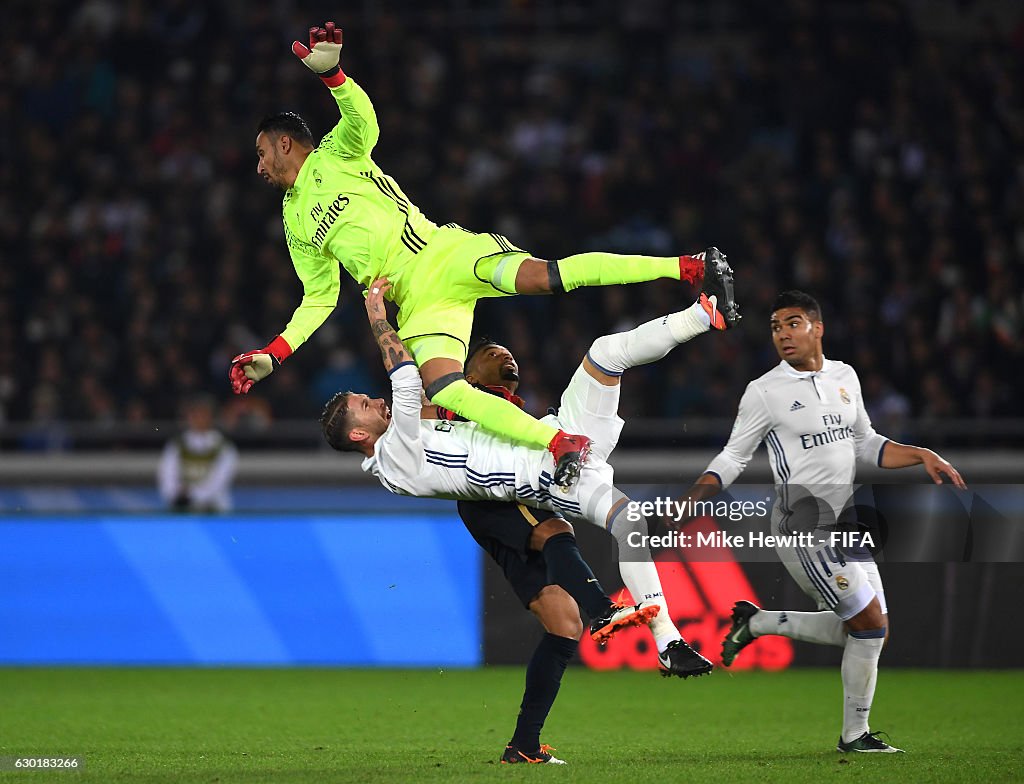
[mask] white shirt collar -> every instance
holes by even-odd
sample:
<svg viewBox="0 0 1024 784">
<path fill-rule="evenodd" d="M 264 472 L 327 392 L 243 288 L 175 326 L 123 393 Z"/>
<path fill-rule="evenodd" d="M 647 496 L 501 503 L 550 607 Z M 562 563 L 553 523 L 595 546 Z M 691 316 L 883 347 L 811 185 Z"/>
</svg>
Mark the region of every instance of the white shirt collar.
<svg viewBox="0 0 1024 784">
<path fill-rule="evenodd" d="M 827 357 L 823 357 L 822 368 L 818 371 L 799 371 L 794 369 L 789 363 L 784 360 L 780 361 L 780 368 L 788 375 L 795 378 L 810 378 L 815 376 L 820 373 L 821 374 L 827 373 L 833 363 Z"/>
<path fill-rule="evenodd" d="M 362 471 L 366 472 L 370 472 L 376 475 L 377 463 L 377 458 L 375 454 L 364 458 L 361 464 Z"/>
</svg>

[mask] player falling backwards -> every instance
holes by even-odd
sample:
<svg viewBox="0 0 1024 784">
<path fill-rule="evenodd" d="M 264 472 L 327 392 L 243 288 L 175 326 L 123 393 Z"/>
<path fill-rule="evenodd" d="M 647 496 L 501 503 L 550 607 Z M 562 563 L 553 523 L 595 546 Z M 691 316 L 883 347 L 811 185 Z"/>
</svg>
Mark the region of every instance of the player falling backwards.
<svg viewBox="0 0 1024 784">
<path fill-rule="evenodd" d="M 694 256 L 656 257 L 585 253 L 550 262 L 535 259 L 500 235 L 474 233 L 452 224 L 439 227 L 423 215 L 398 186 L 370 157 L 380 132 L 370 98 L 340 67 L 342 32 L 331 21 L 310 30 L 309 45 L 294 42 L 291 51 L 327 85 L 340 108 L 341 120 L 316 146 L 303 118 L 289 111 L 262 120 L 256 137 L 257 171 L 267 182 L 283 189 L 284 236 L 305 295 L 283 332 L 263 348 L 234 357 L 230 377 L 235 393 L 245 394 L 312 335 L 336 307 L 340 290 L 339 265 L 364 286 L 383 276 L 391 282 L 389 297 L 399 305 L 398 333 L 413 354 L 429 399 L 510 439 L 550 450 L 556 460 L 555 483 L 564 487 L 574 482 L 591 444 L 584 434 L 572 435 L 533 417 L 507 401 L 473 388 L 464 379 L 463 368 L 476 302 L 479 298 L 570 291 L 579 287 L 644 282 L 666 277 L 698 283 L 705 253 L 718 257 L 716 248 Z M 738 314 L 725 310 L 711 314 L 717 327 L 733 322 Z"/>
<path fill-rule="evenodd" d="M 700 298 L 687 309 L 647 322 L 628 332 L 602 336 L 593 343 L 563 393 L 557 415 L 544 417 L 553 426 L 584 430 L 594 435 L 593 451 L 575 486 L 564 490 L 552 489 L 553 459 L 544 449 L 510 442 L 470 422 L 452 423 L 432 406 L 422 406 L 422 383 L 414 362 L 386 318 L 383 299 L 388 281 L 374 281 L 366 301 L 367 314 L 392 383 L 393 410 L 383 400 L 349 392 L 335 394 L 320 418 L 326 441 L 339 451 L 357 451 L 365 455 L 362 470 L 373 473 L 387 490 L 398 494 L 466 500 L 512 501 L 564 514 L 569 520 L 590 522 L 608 530 L 618 540 L 619 572 L 635 603 L 654 602 L 661 608 L 650 622 L 664 675 L 692 676 L 710 672 L 713 665 L 683 641 L 668 612 L 658 572 L 648 548 L 630 545 L 631 534 L 648 535 L 647 520 L 631 511 L 628 498 L 614 487 L 614 472 L 607 460 L 616 445 L 624 422 L 617 414 L 621 376 L 627 369 L 658 360 L 678 346 L 713 328 L 712 314 L 727 310 L 739 314 L 734 298 L 732 270 L 723 260 L 707 261 Z M 484 385 L 499 385 L 515 392 L 507 377 L 481 378 Z"/>
<path fill-rule="evenodd" d="M 765 442 L 779 497 L 773 510 L 773 533 L 783 535 L 818 530 L 822 542 L 808 547 L 776 547 L 778 555 L 800 588 L 818 604 L 819 612 L 763 610 L 747 600 L 735 603 L 731 627 L 722 645 L 723 665 L 730 666 L 740 651 L 760 635 L 771 634 L 843 648 L 841 674 L 844 696 L 843 725 L 837 747 L 840 752 L 901 752 L 869 731 L 869 718 L 877 677 L 879 657 L 887 635 L 888 619 L 884 590 L 877 566 L 868 550 L 831 547 L 827 533 L 845 518 L 858 458 L 889 469 L 921 464 L 937 485 L 945 474 L 957 488 L 966 488 L 958 471 L 937 454 L 925 448 L 897 443 L 875 432 L 865 409 L 858 376 L 850 365 L 823 357 L 822 341 L 824 329 L 819 303 L 804 292 L 788 291 L 778 296 L 770 318 L 771 335 L 782 362 L 747 386 L 728 442 L 690 489 L 687 499 L 695 502 L 714 496 L 740 476 L 760 442 Z"/>
<path fill-rule="evenodd" d="M 600 644 L 608 640 L 621 628 L 649 623 L 661 611 L 658 605 L 645 601 L 629 608 L 613 604 L 579 551 L 572 526 L 557 512 L 545 512 L 514 502 L 480 501 L 458 501 L 458 512 L 467 530 L 496 563 L 522 604 L 535 615 L 545 630 L 526 667 L 526 681 L 515 730 L 501 756 L 501 764 L 566 764 L 550 752 L 556 750 L 540 741 L 541 731 L 558 693 L 563 674 L 576 651 L 583 631 L 580 614 L 581 607 L 591 619 L 590 636 Z M 518 366 L 508 349 L 484 339 L 469 348 L 465 366 L 466 381 L 520 404 Z M 457 418 L 439 408 L 436 415 L 453 421 Z"/>
</svg>

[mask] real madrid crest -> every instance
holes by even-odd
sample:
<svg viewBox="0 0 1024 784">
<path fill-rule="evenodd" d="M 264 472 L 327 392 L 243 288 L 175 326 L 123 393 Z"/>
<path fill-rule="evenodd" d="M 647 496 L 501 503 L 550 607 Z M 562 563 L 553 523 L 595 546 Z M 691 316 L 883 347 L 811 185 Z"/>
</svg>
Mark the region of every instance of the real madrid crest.
<svg viewBox="0 0 1024 784">
<path fill-rule="evenodd" d="M 841 399 L 843 403 L 848 404 L 852 401 L 846 389 L 841 387 L 839 389 L 840 400 Z"/>
<path fill-rule="evenodd" d="M 841 575 L 836 575 L 836 583 L 839 589 L 844 591 L 849 588 L 849 582 L 845 577 Z"/>
</svg>

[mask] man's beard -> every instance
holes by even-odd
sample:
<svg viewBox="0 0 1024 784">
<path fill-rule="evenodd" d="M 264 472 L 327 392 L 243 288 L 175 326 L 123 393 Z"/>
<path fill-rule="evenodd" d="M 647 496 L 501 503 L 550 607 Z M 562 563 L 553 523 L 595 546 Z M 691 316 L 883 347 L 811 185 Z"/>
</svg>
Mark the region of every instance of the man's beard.
<svg viewBox="0 0 1024 784">
<path fill-rule="evenodd" d="M 510 368 L 504 367 L 500 371 L 500 376 L 501 380 L 519 382 L 520 378 L 518 372 Z"/>
</svg>

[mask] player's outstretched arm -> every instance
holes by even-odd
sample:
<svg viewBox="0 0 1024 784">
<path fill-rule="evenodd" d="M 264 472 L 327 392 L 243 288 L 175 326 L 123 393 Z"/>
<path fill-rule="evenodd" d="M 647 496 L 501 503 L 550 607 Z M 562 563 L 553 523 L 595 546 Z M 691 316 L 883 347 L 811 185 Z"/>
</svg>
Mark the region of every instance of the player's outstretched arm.
<svg viewBox="0 0 1024 784">
<path fill-rule="evenodd" d="M 373 281 L 368 289 L 365 303 L 368 320 L 381 354 L 385 369 L 390 374 L 398 367 L 405 364 L 414 364 L 414 360 L 388 321 L 385 306 L 385 294 L 392 288 L 386 277 Z"/>
<path fill-rule="evenodd" d="M 421 471 L 425 462 L 420 424 L 423 390 L 420 375 L 413 359 L 387 319 L 384 296 L 392 287 L 385 277 L 372 282 L 368 289 L 365 303 L 368 320 L 381 353 L 384 366 L 390 377 L 392 388 L 392 418 L 386 435 L 378 442 L 388 456 L 387 461 L 409 475 L 416 475 Z"/>
<path fill-rule="evenodd" d="M 326 22 L 323 27 L 314 27 L 309 29 L 309 46 L 295 40 L 292 45 L 292 52 L 329 87 L 338 105 L 341 120 L 324 138 L 320 146 L 325 147 L 346 158 L 360 157 L 369 154 L 379 138 L 379 126 L 372 103 L 363 89 L 346 75 L 340 66 L 340 56 L 342 45 L 342 30 L 332 22 Z"/>
<path fill-rule="evenodd" d="M 284 330 L 265 347 L 238 355 L 232 361 L 229 376 L 234 394 L 247 394 L 255 384 L 268 376 L 313 334 L 337 307 L 340 290 L 340 266 L 334 259 L 318 252 L 316 248 L 295 236 L 285 221 L 284 230 L 293 266 L 303 286 L 303 298 Z"/>
<path fill-rule="evenodd" d="M 687 493 L 687 497 L 695 502 L 708 499 L 718 494 L 723 488 L 720 478 L 714 472 L 705 472 L 696 480 Z"/>
<path fill-rule="evenodd" d="M 697 503 L 713 497 L 722 491 L 723 487 L 720 478 L 714 472 L 705 472 L 698 478 L 685 494 L 674 501 L 678 508 L 688 510 L 694 510 Z M 679 518 L 665 516 L 661 521 L 666 529 L 671 530 L 679 528 L 687 524 L 697 516 L 690 511 Z"/>
<path fill-rule="evenodd" d="M 884 468 L 902 468 L 922 464 L 935 484 L 943 484 L 943 476 L 949 478 L 953 485 L 960 489 L 967 489 L 966 484 L 959 473 L 949 462 L 933 451 L 926 448 L 889 441 L 884 446 L 879 465 Z"/>
</svg>

